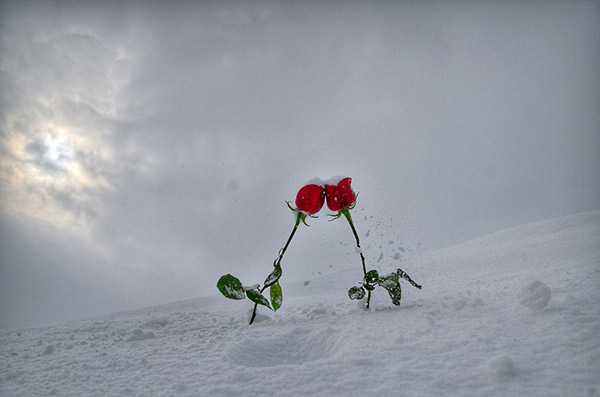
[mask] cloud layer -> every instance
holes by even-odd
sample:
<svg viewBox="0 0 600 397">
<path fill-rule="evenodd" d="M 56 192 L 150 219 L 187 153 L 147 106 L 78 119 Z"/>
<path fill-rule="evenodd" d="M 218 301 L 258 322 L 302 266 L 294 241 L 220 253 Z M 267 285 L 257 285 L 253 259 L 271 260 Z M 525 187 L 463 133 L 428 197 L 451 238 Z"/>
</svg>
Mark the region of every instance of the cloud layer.
<svg viewBox="0 0 600 397">
<path fill-rule="evenodd" d="M 95 279 L 89 291 L 111 290 L 110 296 L 69 309 L 75 316 L 215 293 L 214 284 L 219 275 L 229 271 L 251 282 L 260 282 L 294 223 L 284 201 L 294 199 L 297 189 L 313 176 L 351 175 L 360 194 L 357 218 L 373 259 L 386 252 L 389 241 L 415 251 L 453 243 L 506 226 L 600 207 L 600 134 L 598 62 L 600 58 L 597 2 L 494 4 L 446 2 L 347 4 L 336 2 L 307 3 L 187 2 L 106 3 L 38 2 L 1 5 L 0 144 L 0 188 L 4 234 L 19 248 L 0 255 L 0 282 L 19 285 L 3 295 L 0 311 L 15 315 L 37 304 L 22 297 L 30 296 L 41 273 L 54 280 L 38 301 L 59 309 L 86 294 L 76 286 L 85 274 Z M 349 232 L 344 224 L 320 219 L 299 234 L 288 255 L 287 280 L 307 278 L 315 273 L 354 266 Z M 3 326 L 50 321 L 22 317 Z"/>
</svg>

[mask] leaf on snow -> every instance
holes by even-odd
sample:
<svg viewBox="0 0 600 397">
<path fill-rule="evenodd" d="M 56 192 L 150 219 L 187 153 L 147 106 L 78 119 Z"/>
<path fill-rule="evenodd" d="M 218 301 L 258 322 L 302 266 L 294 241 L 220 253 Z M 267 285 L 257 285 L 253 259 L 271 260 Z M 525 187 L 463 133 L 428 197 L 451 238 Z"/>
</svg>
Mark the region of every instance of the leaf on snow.
<svg viewBox="0 0 600 397">
<path fill-rule="evenodd" d="M 399 306 L 401 301 L 402 292 L 400 283 L 399 282 L 399 276 L 396 272 L 391 274 L 384 277 L 380 278 L 379 285 L 387 290 L 394 305 Z"/>
<path fill-rule="evenodd" d="M 281 287 L 279 283 L 280 282 L 275 282 L 270 288 L 270 295 L 272 307 L 274 311 L 277 311 L 281 306 L 283 298 L 282 293 Z"/>
<path fill-rule="evenodd" d="M 250 289 L 246 291 L 246 295 L 247 295 L 249 299 L 256 303 L 267 307 L 272 310 L 271 306 L 268 300 L 262 294 L 258 289 Z"/>
<path fill-rule="evenodd" d="M 378 283 L 379 277 L 377 270 L 369 270 L 371 271 L 367 272 L 365 278 L 367 283 L 372 284 Z"/>
<path fill-rule="evenodd" d="M 274 284 L 278 281 L 282 274 L 282 269 L 280 265 L 276 265 L 274 270 L 269 274 L 265 280 L 264 284 L 264 288 L 267 288 Z"/>
<path fill-rule="evenodd" d="M 359 300 L 365 297 L 365 291 L 363 287 L 359 287 L 355 286 L 351 288 L 350 288 L 348 292 L 348 295 L 351 300 Z"/>
<path fill-rule="evenodd" d="M 222 276 L 217 283 L 217 287 L 222 294 L 229 299 L 240 300 L 245 298 L 244 290 L 240 281 L 240 280 L 230 274 Z"/>
</svg>

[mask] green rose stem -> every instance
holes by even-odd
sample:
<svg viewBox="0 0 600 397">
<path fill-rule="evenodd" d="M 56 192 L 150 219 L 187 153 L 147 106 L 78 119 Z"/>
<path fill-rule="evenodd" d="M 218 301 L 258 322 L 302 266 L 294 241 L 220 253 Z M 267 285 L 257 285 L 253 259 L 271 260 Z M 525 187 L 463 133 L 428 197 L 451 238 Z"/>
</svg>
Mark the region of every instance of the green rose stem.
<svg viewBox="0 0 600 397">
<path fill-rule="evenodd" d="M 357 248 L 359 249 L 359 253 L 362 261 L 362 266 L 364 275 L 364 279 L 365 285 L 367 284 L 366 280 L 367 274 L 364 255 L 363 255 L 358 234 L 354 226 L 350 212 L 348 207 L 344 207 L 340 210 L 349 223 L 353 233 L 356 240 Z M 368 309 L 370 305 L 371 290 L 367 288 L 367 299 L 366 308 Z"/>
<path fill-rule="evenodd" d="M 290 243 L 298 228 L 300 221 L 304 221 L 306 216 L 303 212 L 297 210 L 297 216 L 295 224 L 293 229 L 284 247 L 280 251 L 277 258 L 274 263 L 274 268 L 280 267 L 281 261 Z M 255 303 L 252 315 L 250 320 L 249 325 L 251 325 L 255 319 L 257 312 L 258 303 Z M 266 284 L 258 290 L 262 293 L 267 286 Z"/>
</svg>

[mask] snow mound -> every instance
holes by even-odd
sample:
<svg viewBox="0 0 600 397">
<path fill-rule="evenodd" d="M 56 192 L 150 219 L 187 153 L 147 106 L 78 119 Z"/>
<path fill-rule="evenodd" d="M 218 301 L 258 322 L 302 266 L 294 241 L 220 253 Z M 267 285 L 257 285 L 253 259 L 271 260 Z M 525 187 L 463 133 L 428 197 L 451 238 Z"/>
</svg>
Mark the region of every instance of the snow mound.
<svg viewBox="0 0 600 397">
<path fill-rule="evenodd" d="M 404 283 L 402 306 L 392 306 L 385 291 L 375 291 L 369 311 L 348 300 L 346 291 L 362 277 L 360 267 L 312 279 L 283 285 L 285 303 L 276 314 L 261 308 L 256 324 L 247 326 L 250 306 L 216 296 L 53 326 L 0 332 L 0 396 L 27 395 L 112 395 L 193 396 L 208 395 L 231 396 L 243 394 L 293 396 L 403 395 L 408 396 L 450 395 L 455 396 L 487 395 L 580 396 L 597 395 L 600 385 L 600 210 L 511 228 L 436 252 L 403 258 L 402 268 L 424 287 L 420 291 Z M 398 262 L 388 254 L 374 266 L 384 273 L 395 270 Z M 376 264 L 378 253 L 363 250 L 369 264 Z M 287 261 L 286 266 L 302 265 Z"/>
<path fill-rule="evenodd" d="M 501 355 L 490 359 L 489 363 L 492 373 L 497 380 L 503 381 L 507 381 L 515 375 L 515 369 L 513 361 L 511 358 L 505 355 Z"/>
<path fill-rule="evenodd" d="M 538 280 L 534 280 L 523 287 L 520 291 L 518 296 L 520 304 L 534 310 L 541 310 L 547 306 L 550 300 L 552 293 L 551 289 L 547 285 L 542 282 Z"/>
</svg>

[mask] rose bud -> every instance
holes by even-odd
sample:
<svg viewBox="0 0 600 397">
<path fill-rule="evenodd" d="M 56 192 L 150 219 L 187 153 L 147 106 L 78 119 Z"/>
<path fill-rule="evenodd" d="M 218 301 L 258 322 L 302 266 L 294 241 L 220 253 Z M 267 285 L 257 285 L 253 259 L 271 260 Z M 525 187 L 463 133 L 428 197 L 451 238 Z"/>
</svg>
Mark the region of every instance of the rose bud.
<svg viewBox="0 0 600 397">
<path fill-rule="evenodd" d="M 310 214 L 315 214 L 323 207 L 325 200 L 325 196 L 323 187 L 315 184 L 309 184 L 301 188 L 298 193 L 295 202 L 298 209 L 305 213 Z"/>
</svg>

